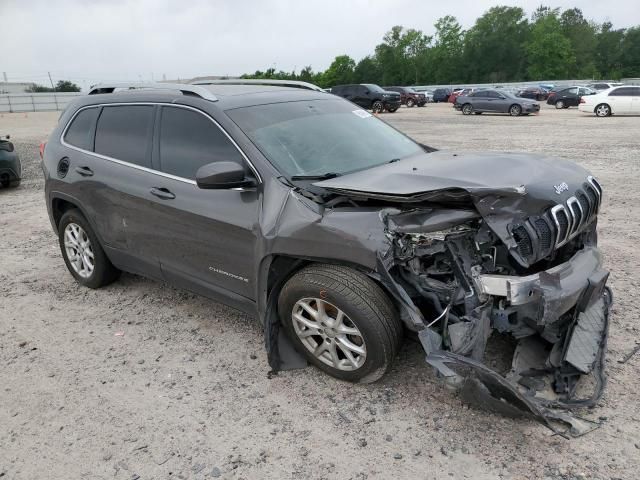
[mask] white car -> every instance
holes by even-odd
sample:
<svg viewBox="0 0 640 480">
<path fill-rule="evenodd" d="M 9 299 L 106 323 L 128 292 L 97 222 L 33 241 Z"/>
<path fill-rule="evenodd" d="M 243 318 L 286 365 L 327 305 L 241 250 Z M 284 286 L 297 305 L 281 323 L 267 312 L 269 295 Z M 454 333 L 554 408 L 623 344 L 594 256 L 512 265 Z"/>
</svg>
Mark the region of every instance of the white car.
<svg viewBox="0 0 640 480">
<path fill-rule="evenodd" d="M 603 117 L 609 116 L 613 114 L 635 114 L 640 115 L 640 86 L 622 86 L 605 90 L 594 95 L 586 96 L 582 97 L 579 104 L 578 109 L 583 112 L 588 113 L 595 113 L 596 116 Z"/>
</svg>

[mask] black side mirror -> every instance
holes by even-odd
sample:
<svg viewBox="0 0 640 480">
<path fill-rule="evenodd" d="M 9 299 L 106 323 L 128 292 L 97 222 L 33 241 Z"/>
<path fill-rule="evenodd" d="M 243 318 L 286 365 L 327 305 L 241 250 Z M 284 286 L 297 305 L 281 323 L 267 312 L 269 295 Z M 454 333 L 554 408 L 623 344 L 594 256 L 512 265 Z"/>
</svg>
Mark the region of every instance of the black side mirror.
<svg viewBox="0 0 640 480">
<path fill-rule="evenodd" d="M 207 164 L 199 168 L 196 174 L 196 182 L 199 188 L 204 189 L 222 189 L 239 188 L 255 186 L 255 181 L 252 179 L 246 179 L 244 166 L 234 162 L 229 162 L 221 161 Z"/>
</svg>

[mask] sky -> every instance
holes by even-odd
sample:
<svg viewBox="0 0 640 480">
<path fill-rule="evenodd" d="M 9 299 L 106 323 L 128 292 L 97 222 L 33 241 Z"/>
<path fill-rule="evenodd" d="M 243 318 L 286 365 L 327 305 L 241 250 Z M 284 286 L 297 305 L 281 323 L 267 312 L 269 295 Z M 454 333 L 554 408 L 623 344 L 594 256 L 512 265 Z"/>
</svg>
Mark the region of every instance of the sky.
<svg viewBox="0 0 640 480">
<path fill-rule="evenodd" d="M 49 82 L 47 72 L 51 72 L 54 82 L 60 79 L 71 79 L 85 89 L 101 81 L 146 81 L 210 75 L 236 75 L 272 67 L 288 71 L 310 65 L 316 70 L 324 70 L 338 54 L 347 54 L 357 60 L 371 53 L 387 31 L 395 24 L 433 34 L 435 21 L 445 15 L 455 15 L 464 28 L 472 26 L 476 18 L 495 5 L 521 6 L 529 16 L 542 0 L 507 1 L 473 0 L 442 1 L 422 0 L 57 0 L 0 0 L 0 44 L 2 48 L 0 59 L 0 76 L 5 71 L 9 81 L 32 81 L 43 84 Z M 640 0 L 555 0 L 543 3 L 552 7 L 582 9 L 584 16 L 599 23 L 609 20 L 618 28 L 640 25 Z"/>
</svg>

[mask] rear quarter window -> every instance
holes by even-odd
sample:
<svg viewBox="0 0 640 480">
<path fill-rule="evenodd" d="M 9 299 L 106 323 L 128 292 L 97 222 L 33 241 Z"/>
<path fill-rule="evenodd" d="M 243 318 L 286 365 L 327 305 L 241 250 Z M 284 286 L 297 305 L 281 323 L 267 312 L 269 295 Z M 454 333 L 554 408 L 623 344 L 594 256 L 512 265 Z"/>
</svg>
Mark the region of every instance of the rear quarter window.
<svg viewBox="0 0 640 480">
<path fill-rule="evenodd" d="M 99 107 L 94 107 L 81 110 L 75 116 L 68 127 L 64 136 L 64 141 L 70 145 L 86 150 L 91 151 L 93 150 L 93 135 L 95 124 L 99 111 Z"/>
</svg>

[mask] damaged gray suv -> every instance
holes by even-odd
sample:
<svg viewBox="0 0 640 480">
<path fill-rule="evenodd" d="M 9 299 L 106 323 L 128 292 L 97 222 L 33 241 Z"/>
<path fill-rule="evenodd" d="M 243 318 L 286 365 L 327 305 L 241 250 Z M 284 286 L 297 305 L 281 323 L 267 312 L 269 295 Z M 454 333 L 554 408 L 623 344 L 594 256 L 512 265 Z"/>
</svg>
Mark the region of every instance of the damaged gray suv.
<svg viewBox="0 0 640 480">
<path fill-rule="evenodd" d="M 100 85 L 65 110 L 44 151 L 47 208 L 67 267 L 79 284 L 95 289 L 114 281 L 122 270 L 161 280 L 223 302 L 258 317 L 263 324 L 269 361 L 275 371 L 311 363 L 334 377 L 355 382 L 374 382 L 389 370 L 406 331 L 420 340 L 428 363 L 468 398 L 502 410 L 525 411 L 548 424 L 550 419 L 569 419 L 566 409 L 595 404 L 604 386 L 603 366 L 611 297 L 597 244 L 596 223 L 603 193 L 600 184 L 584 169 L 565 160 L 529 154 L 465 153 L 437 151 L 416 142 L 350 102 L 300 82 L 229 81 L 195 85 Z M 499 347 L 512 355 L 509 368 L 494 372 L 484 361 L 494 339 L 506 339 Z M 586 395 L 581 382 L 593 389 Z"/>
</svg>

